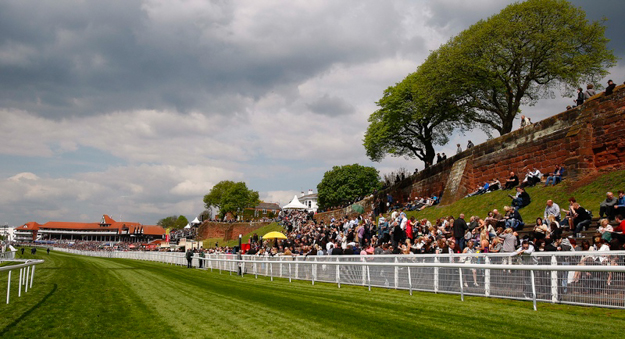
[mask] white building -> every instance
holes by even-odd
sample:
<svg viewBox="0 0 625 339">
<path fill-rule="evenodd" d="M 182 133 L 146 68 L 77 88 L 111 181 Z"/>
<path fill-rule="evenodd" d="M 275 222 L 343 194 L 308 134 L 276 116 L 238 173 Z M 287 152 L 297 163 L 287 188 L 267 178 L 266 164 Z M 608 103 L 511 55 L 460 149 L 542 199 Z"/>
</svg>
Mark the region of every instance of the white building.
<svg viewBox="0 0 625 339">
<path fill-rule="evenodd" d="M 312 189 L 309 189 L 307 194 L 304 194 L 304 192 L 302 192 L 300 197 L 299 198 L 300 202 L 306 206 L 308 211 L 312 211 L 316 213 L 318 208 L 318 203 L 317 205 L 318 198 L 318 194 L 314 193 Z"/>
<path fill-rule="evenodd" d="M 0 225 L 0 237 L 10 242 L 10 241 L 14 241 L 15 233 L 15 227 L 7 225 Z"/>
</svg>

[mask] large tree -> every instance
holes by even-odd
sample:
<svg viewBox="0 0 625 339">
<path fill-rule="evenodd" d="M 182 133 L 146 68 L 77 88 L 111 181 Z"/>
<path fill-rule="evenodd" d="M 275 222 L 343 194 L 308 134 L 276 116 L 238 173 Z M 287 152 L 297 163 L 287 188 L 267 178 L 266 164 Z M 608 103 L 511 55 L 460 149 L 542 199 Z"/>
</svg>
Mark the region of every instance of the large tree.
<svg viewBox="0 0 625 339">
<path fill-rule="evenodd" d="M 253 207 L 259 205 L 259 192 L 248 189 L 244 182 L 222 181 L 213 187 L 207 195 L 205 195 L 203 200 L 207 209 L 211 208 L 215 208 L 219 209 L 220 217 L 224 216 L 229 212 L 236 215 L 248 207 Z"/>
<path fill-rule="evenodd" d="M 338 205 L 369 194 L 381 187 L 379 173 L 375 168 L 363 166 L 358 164 L 352 164 L 354 165 L 334 166 L 332 170 L 326 172 L 322 180 L 317 186 L 318 194 L 318 200 L 321 208 L 325 208 Z"/>
<path fill-rule="evenodd" d="M 468 126 L 463 120 L 464 116 L 457 106 L 456 98 L 448 87 L 440 84 L 446 80 L 438 76 L 436 65 L 438 54 L 434 51 L 419 68 L 399 83 L 386 89 L 382 98 L 376 103 L 380 108 L 369 117 L 369 125 L 364 138 L 363 143 L 369 158 L 374 161 L 379 161 L 387 155 L 414 158 L 418 158 L 424 162 L 432 164 L 435 156 L 434 145 L 444 145 L 449 141 L 449 137 L 455 128 L 463 128 Z"/>
<path fill-rule="evenodd" d="M 437 66 L 440 77 L 449 77 L 448 88 L 441 89 L 462 92 L 462 100 L 458 103 L 472 119 L 487 129 L 493 129 L 502 134 L 510 132 L 521 105 L 533 105 L 541 98 L 553 95 L 553 91 L 558 88 L 571 93 L 583 84 L 595 82 L 607 75 L 607 69 L 615 65 L 616 59 L 612 51 L 608 49 L 603 22 L 590 22 L 586 19 L 585 12 L 564 0 L 529 0 L 509 5 L 498 14 L 475 24 L 451 40 L 437 51 L 440 56 Z"/>
<path fill-rule="evenodd" d="M 180 216 L 176 215 L 172 215 L 167 217 L 166 217 L 158 221 L 157 225 L 161 226 L 166 229 L 171 228 L 181 228 L 185 227 L 188 223 L 188 221 L 185 216 L 180 215 Z"/>
</svg>

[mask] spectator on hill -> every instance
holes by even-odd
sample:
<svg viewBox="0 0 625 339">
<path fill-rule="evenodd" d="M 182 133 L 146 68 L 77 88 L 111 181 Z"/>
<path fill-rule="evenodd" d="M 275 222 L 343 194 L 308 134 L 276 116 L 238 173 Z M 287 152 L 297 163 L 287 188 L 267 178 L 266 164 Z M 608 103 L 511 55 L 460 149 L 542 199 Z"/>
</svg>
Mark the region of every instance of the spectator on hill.
<svg viewBox="0 0 625 339">
<path fill-rule="evenodd" d="M 580 206 L 577 202 L 573 202 L 572 206 L 574 213 L 573 217 L 569 217 L 565 220 L 565 224 L 568 224 L 570 231 L 575 232 L 577 238 L 581 237 L 581 232 L 583 228 L 587 228 L 590 225 L 592 218 L 589 211 Z"/>
<path fill-rule="evenodd" d="M 457 144 L 457 153 L 455 154 L 458 154 L 462 152 L 462 148 L 461 148 L 460 144 Z"/>
<path fill-rule="evenodd" d="M 581 87 L 577 89 L 577 99 L 575 100 L 576 106 L 581 106 L 583 103 L 585 99 L 585 96 L 583 92 L 583 90 Z"/>
<path fill-rule="evenodd" d="M 533 171 L 528 169 L 528 172 L 521 185 L 521 187 L 531 187 L 535 185 L 537 183 L 541 181 L 542 177 L 542 173 L 535 167 L 534 166 Z"/>
<path fill-rule="evenodd" d="M 529 194 L 520 186 L 516 188 L 517 192 L 515 196 L 513 196 L 509 194 L 508 196 L 512 198 L 512 203 L 511 203 L 513 207 L 518 210 L 530 204 L 531 200 Z"/>
<path fill-rule="evenodd" d="M 517 175 L 513 172 L 511 170 L 510 175 L 510 176 L 506 181 L 506 183 L 504 187 L 505 190 L 511 189 L 515 187 L 519 184 L 519 179 Z"/>
<path fill-rule="evenodd" d="M 442 157 L 440 153 L 437 153 L 436 159 L 436 163 L 440 163 L 442 161 Z"/>
<path fill-rule="evenodd" d="M 551 182 L 552 186 L 558 183 L 562 180 L 562 176 L 564 172 L 564 167 L 561 166 L 557 164 L 555 169 L 551 174 L 550 172 L 544 186 L 548 186 Z"/>
<path fill-rule="evenodd" d="M 625 215 L 625 193 L 621 190 L 619 190 L 618 193 L 619 198 L 618 198 L 616 203 L 614 206 L 614 214 L 619 214 L 623 216 Z"/>
<path fill-rule="evenodd" d="M 470 149 L 474 147 L 474 145 L 470 139 L 467 144 L 467 150 Z"/>
<path fill-rule="evenodd" d="M 605 92 L 605 96 L 611 95 L 613 92 L 616 86 L 612 80 L 608 80 L 608 86 L 606 88 Z"/>
<path fill-rule="evenodd" d="M 584 93 L 585 100 L 587 100 L 591 98 L 592 96 L 596 95 L 596 91 L 594 90 L 594 86 L 593 84 L 589 84 L 587 85 L 587 89 Z"/>
<path fill-rule="evenodd" d="M 599 223 L 598 231 L 601 235 L 601 238 L 607 240 L 608 242 L 612 240 L 612 232 L 614 231 L 613 226 L 609 224 L 609 220 L 607 219 L 601 219 Z"/>
<path fill-rule="evenodd" d="M 501 186 L 500 182 L 497 178 L 493 178 L 489 185 L 488 191 L 495 191 L 501 189 Z"/>
<path fill-rule="evenodd" d="M 506 229 L 511 228 L 515 230 L 521 229 L 523 224 L 523 220 L 518 210 L 509 206 L 504 206 L 505 215 L 503 219 L 504 220 L 504 224 Z"/>
<path fill-rule="evenodd" d="M 447 158 L 446 154 L 443 152 L 442 155 L 442 160 L 446 160 Z"/>
<path fill-rule="evenodd" d="M 614 217 L 616 209 L 614 206 L 617 204 L 617 200 L 614 196 L 612 192 L 607 192 L 606 197 L 606 199 L 600 203 L 600 207 L 599 214 L 600 218 L 604 218 L 604 216 L 610 220 L 610 221 L 614 219 Z"/>
<path fill-rule="evenodd" d="M 521 115 L 521 121 L 520 128 L 522 128 L 531 125 L 531 121 L 530 118 L 523 115 Z"/>
<path fill-rule="evenodd" d="M 544 212 L 544 220 L 548 220 L 550 215 L 552 215 L 553 216 L 555 220 L 559 222 L 561 217 L 560 214 L 561 213 L 559 205 L 555 203 L 551 200 L 546 201 L 546 206 Z"/>
</svg>

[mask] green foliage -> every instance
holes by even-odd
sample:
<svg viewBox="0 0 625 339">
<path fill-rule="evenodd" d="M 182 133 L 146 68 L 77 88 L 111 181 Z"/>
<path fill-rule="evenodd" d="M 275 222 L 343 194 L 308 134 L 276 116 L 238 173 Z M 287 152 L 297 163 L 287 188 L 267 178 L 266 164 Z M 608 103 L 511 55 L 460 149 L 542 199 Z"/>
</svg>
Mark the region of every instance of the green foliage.
<svg viewBox="0 0 625 339">
<path fill-rule="evenodd" d="M 509 5 L 498 14 L 475 24 L 451 40 L 437 51 L 439 57 L 435 67 L 439 78 L 450 80 L 438 89 L 458 94 L 457 105 L 474 121 L 486 129 L 493 129 L 502 134 L 509 132 L 522 104 L 533 105 L 541 98 L 553 95 L 553 89 L 560 88 L 573 93 L 580 84 L 596 82 L 607 74 L 607 69 L 615 65 L 616 61 L 613 51 L 608 49 L 603 22 L 590 22 L 586 19 L 585 12 L 564 0 L 529 0 Z"/>
<path fill-rule="evenodd" d="M 379 173 L 375 168 L 363 166 L 356 164 L 352 165 L 338 166 L 334 166 L 332 170 L 326 172 L 321 182 L 317 187 L 318 191 L 319 204 L 321 208 L 325 208 L 338 205 L 358 197 L 361 197 L 370 194 L 381 187 Z"/>
<path fill-rule="evenodd" d="M 204 201 L 206 209 L 214 207 L 219 209 L 220 217 L 222 217 L 229 212 L 236 215 L 248 207 L 253 207 L 259 204 L 259 195 L 257 191 L 249 190 L 244 182 L 221 181 L 212 188 L 208 194 L 204 196 Z"/>
<path fill-rule="evenodd" d="M 189 224 L 189 222 L 187 218 L 185 216 L 181 215 L 177 218 L 176 223 L 176 228 L 183 228 Z"/>
<path fill-rule="evenodd" d="M 386 89 L 382 98 L 376 103 L 380 108 L 369 117 L 369 126 L 366 132 L 363 142 L 368 157 L 374 161 L 380 161 L 388 154 L 392 156 L 402 156 L 412 158 L 417 158 L 432 165 L 435 154 L 434 145 L 443 145 L 447 143 L 454 128 L 464 128 L 469 124 L 462 121 L 463 117 L 462 111 L 458 109 L 451 93 L 438 90 L 440 81 L 436 69 L 437 53 L 432 53 L 428 59 L 420 66 L 416 72 L 409 75 L 401 82 Z"/>
<path fill-rule="evenodd" d="M 176 215 L 171 215 L 173 216 L 169 216 L 162 219 L 157 222 L 157 225 L 161 226 L 165 229 L 172 228 L 178 228 L 176 225 L 178 218 L 178 216 Z"/>
</svg>

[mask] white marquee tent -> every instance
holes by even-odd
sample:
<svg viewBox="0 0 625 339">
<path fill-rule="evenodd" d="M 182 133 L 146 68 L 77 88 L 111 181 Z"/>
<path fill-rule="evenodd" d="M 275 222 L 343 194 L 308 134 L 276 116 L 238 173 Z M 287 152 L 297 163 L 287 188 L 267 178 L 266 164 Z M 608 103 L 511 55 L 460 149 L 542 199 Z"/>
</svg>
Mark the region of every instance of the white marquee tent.
<svg viewBox="0 0 625 339">
<path fill-rule="evenodd" d="M 288 209 L 294 210 L 298 210 L 307 209 L 307 206 L 301 203 L 297 197 L 297 195 L 295 195 L 292 201 L 288 204 L 282 207 L 282 209 L 283 209 L 290 210 Z"/>
</svg>

